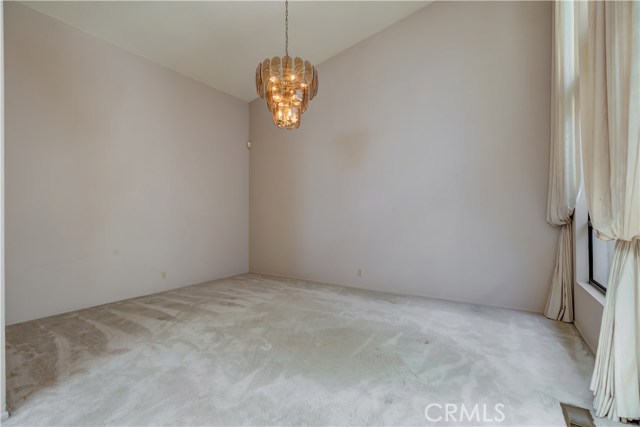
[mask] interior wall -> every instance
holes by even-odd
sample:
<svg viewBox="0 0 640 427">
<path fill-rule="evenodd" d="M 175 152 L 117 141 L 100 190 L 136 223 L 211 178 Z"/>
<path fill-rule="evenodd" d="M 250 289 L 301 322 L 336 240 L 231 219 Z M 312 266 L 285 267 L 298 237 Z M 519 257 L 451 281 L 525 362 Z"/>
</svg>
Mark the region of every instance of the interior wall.
<svg viewBox="0 0 640 427">
<path fill-rule="evenodd" d="M 547 2 L 436 2 L 318 66 L 321 86 L 298 130 L 286 131 L 275 128 L 263 100 L 257 99 L 250 104 L 250 271 L 406 294 L 413 294 L 542 312 L 549 288 L 557 244 L 557 231 L 545 223 L 548 178 L 551 33 L 551 4 Z"/>
<path fill-rule="evenodd" d="M 6 138 L 6 315 L 8 324 L 241 273 L 248 272 L 248 104 L 92 37 L 16 3 L 5 4 Z"/>
<path fill-rule="evenodd" d="M 0 67 L 3 71 L 0 74 L 0 176 L 0 422 L 4 422 L 8 417 L 8 413 L 6 407 L 6 379 L 5 356 L 5 276 L 4 217 L 4 138 L 4 27 L 3 23 L 4 9 L 4 1 L 0 6 Z"/>
</svg>

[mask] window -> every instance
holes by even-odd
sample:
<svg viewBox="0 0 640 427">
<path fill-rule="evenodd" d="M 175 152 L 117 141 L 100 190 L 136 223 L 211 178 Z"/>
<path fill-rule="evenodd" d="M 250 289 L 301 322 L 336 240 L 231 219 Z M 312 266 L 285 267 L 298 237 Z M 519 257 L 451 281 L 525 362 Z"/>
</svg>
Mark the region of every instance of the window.
<svg viewBox="0 0 640 427">
<path fill-rule="evenodd" d="M 588 227 L 589 229 L 589 278 L 590 282 L 602 291 L 606 292 L 608 285 L 608 278 L 609 272 L 613 258 L 615 246 L 615 241 L 608 241 L 602 240 L 596 237 L 595 232 L 589 219 Z"/>
</svg>

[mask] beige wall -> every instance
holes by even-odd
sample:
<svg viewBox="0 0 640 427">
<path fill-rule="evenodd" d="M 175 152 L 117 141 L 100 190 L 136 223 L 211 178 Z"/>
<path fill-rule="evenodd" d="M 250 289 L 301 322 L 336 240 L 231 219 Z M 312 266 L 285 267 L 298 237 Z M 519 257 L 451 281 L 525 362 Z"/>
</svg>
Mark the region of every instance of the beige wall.
<svg viewBox="0 0 640 427">
<path fill-rule="evenodd" d="M 250 270 L 254 271 L 400 293 L 430 296 L 542 312 L 548 291 L 557 243 L 557 231 L 545 223 L 548 171 L 551 17 L 551 4 L 523 2 L 468 3 L 444 2 L 432 4 L 319 66 L 320 91 L 303 118 L 301 129 L 287 132 L 274 127 L 264 103 L 257 100 L 250 104 L 250 135 L 252 142 L 250 165 Z"/>
<path fill-rule="evenodd" d="M 5 255 L 4 244 L 5 240 L 4 235 L 4 153 L 4 132 L 1 132 L 0 139 L 0 422 L 4 422 L 8 415 L 6 408 L 5 345 Z M 4 70 L 4 27 L 3 23 L 4 9 L 4 2 L 0 7 L 0 68 Z M 4 71 L 0 79 L 0 124 L 0 129 L 4 130 Z"/>
<path fill-rule="evenodd" d="M 545 223 L 549 127 L 550 7 L 549 3 L 436 3 L 320 65 L 321 91 L 303 118 L 302 129 L 288 132 L 275 129 L 262 101 L 250 105 L 251 163 L 251 270 L 360 287 L 542 311 L 555 255 L 556 231 Z M 11 323 L 248 271 L 248 202 L 247 104 L 104 43 L 19 5 L 7 3 L 6 20 L 7 321 Z"/>
<path fill-rule="evenodd" d="M 7 324 L 245 272 L 248 268 L 248 153 L 245 145 L 248 135 L 248 105 L 243 102 L 84 34 L 16 3 L 5 3 L 6 127 L 6 271 Z"/>
<path fill-rule="evenodd" d="M 597 349 L 602 318 L 604 307 L 604 295 L 598 295 L 598 290 L 590 284 L 582 282 L 575 285 L 574 290 L 574 323 L 590 350 L 595 354 Z"/>
</svg>

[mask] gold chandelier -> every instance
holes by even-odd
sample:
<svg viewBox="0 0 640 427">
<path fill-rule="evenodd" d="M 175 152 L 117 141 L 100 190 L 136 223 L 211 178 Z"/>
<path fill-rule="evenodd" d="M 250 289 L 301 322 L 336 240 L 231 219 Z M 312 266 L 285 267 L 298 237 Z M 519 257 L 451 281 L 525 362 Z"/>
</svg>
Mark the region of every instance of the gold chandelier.
<svg viewBox="0 0 640 427">
<path fill-rule="evenodd" d="M 288 0 L 285 0 L 285 57 L 278 57 L 268 58 L 258 65 L 256 71 L 256 87 L 258 95 L 266 101 L 268 109 L 272 112 L 273 121 L 279 128 L 294 129 L 300 126 L 301 116 L 307 109 L 309 101 L 314 98 L 318 90 L 318 77 L 316 68 L 308 61 L 304 61 L 299 57 L 291 58 L 288 53 Z"/>
</svg>

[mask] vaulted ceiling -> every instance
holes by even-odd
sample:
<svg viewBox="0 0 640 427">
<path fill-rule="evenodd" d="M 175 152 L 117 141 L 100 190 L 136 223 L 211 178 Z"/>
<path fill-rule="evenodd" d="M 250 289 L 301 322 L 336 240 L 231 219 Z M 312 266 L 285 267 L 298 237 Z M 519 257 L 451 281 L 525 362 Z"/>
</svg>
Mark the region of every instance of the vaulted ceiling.
<svg viewBox="0 0 640 427">
<path fill-rule="evenodd" d="M 248 102 L 255 98 L 254 74 L 257 63 L 267 57 L 284 55 L 284 1 L 160 1 L 138 2 L 133 1 L 75 2 L 42 1 L 23 4 L 99 38 Z M 409 15 L 429 3 L 424 1 L 292 1 L 289 5 L 289 51 L 292 56 L 299 56 L 318 64 Z"/>
</svg>

